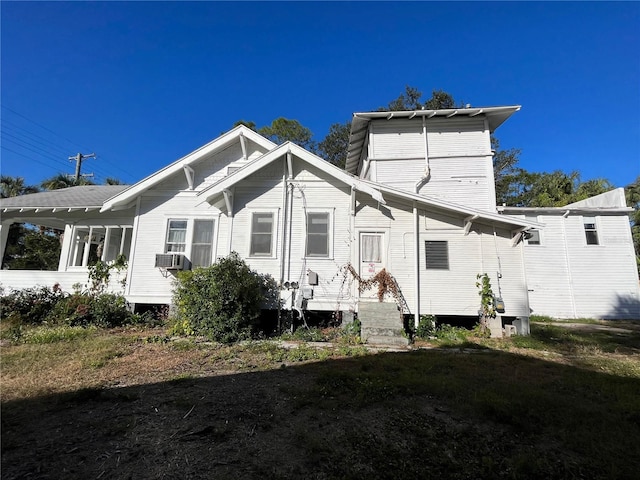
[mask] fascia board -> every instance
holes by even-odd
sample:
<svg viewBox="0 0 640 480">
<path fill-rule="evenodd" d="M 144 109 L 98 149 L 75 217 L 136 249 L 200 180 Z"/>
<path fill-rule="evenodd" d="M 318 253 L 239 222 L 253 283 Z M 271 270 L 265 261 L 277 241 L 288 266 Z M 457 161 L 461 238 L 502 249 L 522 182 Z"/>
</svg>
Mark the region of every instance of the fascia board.
<svg viewBox="0 0 640 480">
<path fill-rule="evenodd" d="M 276 145 L 269 140 L 243 125 L 240 125 L 235 128 L 225 133 L 214 140 L 190 153 L 133 185 L 119 194 L 107 200 L 99 211 L 103 212 L 109 210 L 122 203 L 128 203 L 134 197 L 174 174 L 181 171 L 184 166 L 189 166 L 203 157 L 227 146 L 238 139 L 242 135 L 264 148 L 268 150 L 273 149 Z"/>
<path fill-rule="evenodd" d="M 408 202 L 416 202 L 424 206 L 450 211 L 465 216 L 477 216 L 479 220 L 483 219 L 491 223 L 496 223 L 519 226 L 518 227 L 542 228 L 544 224 L 495 213 L 488 212 L 467 207 L 407 192 L 372 182 L 366 180 L 366 183 L 377 185 L 379 189 L 382 193 L 401 198 Z"/>
</svg>

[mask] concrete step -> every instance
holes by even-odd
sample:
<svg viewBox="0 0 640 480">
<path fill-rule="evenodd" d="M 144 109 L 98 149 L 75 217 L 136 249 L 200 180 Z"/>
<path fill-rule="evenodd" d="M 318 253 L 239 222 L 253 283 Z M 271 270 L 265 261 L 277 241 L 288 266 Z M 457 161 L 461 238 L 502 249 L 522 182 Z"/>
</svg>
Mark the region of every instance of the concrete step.
<svg viewBox="0 0 640 480">
<path fill-rule="evenodd" d="M 367 338 L 366 343 L 370 345 L 387 346 L 406 346 L 410 343 L 407 338 L 400 336 L 383 336 L 375 335 Z"/>
</svg>

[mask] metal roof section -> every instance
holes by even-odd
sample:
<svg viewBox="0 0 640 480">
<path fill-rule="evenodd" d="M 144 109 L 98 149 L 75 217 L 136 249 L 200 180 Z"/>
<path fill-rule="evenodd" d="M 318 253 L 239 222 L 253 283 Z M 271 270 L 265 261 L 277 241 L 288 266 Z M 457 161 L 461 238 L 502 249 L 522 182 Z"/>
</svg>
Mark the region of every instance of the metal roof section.
<svg viewBox="0 0 640 480">
<path fill-rule="evenodd" d="M 460 108 L 436 110 L 389 111 L 354 113 L 351 127 L 347 157 L 345 169 L 352 174 L 356 174 L 366 141 L 369 129 L 369 125 L 372 120 L 383 119 L 390 120 L 400 118 L 411 119 L 417 117 L 434 118 L 432 117 L 451 118 L 464 116 L 469 117 L 480 116 L 488 120 L 490 132 L 493 132 L 514 113 L 520 110 L 521 105 L 511 106 L 468 108 Z"/>
<path fill-rule="evenodd" d="M 42 211 L 47 210 L 58 211 L 87 210 L 85 211 L 100 209 L 105 201 L 130 187 L 126 185 L 87 185 L 85 186 L 78 186 L 55 190 L 23 195 L 9 198 L 0 199 L 0 212 L 25 211 Z"/>
<path fill-rule="evenodd" d="M 133 202 L 137 196 L 176 173 L 184 170 L 188 170 L 190 166 L 205 156 L 222 149 L 237 141 L 243 142 L 242 137 L 248 139 L 257 144 L 266 150 L 271 150 L 277 145 L 244 125 L 238 125 L 237 127 L 223 134 L 214 140 L 161 169 L 131 186 L 126 190 L 108 199 L 100 211 L 102 212 L 113 209 L 126 208 L 126 206 Z"/>
<path fill-rule="evenodd" d="M 628 213 L 633 211 L 633 208 L 626 206 L 626 201 L 623 187 L 616 189 L 576 202 L 560 207 L 523 207 L 497 206 L 498 212 L 517 215 L 556 214 L 563 215 L 567 212 L 577 214 L 581 213 L 594 214 L 607 214 Z"/>
<path fill-rule="evenodd" d="M 507 215 L 495 213 L 479 210 L 426 196 L 409 192 L 373 182 L 365 180 L 361 180 L 362 182 L 377 186 L 381 193 L 385 194 L 388 198 L 392 196 L 408 201 L 415 202 L 426 207 L 455 212 L 464 216 L 474 221 L 482 220 L 486 223 L 495 224 L 495 223 L 511 225 L 520 228 L 540 228 L 544 227 L 544 223 L 530 221 Z"/>
</svg>

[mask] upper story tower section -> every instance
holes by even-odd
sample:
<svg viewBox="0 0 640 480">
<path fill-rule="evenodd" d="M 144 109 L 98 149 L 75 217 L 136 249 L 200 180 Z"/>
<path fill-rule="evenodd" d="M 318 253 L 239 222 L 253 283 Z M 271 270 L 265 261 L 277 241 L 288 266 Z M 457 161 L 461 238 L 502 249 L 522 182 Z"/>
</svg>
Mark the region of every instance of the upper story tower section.
<svg viewBox="0 0 640 480">
<path fill-rule="evenodd" d="M 384 112 L 355 113 L 352 122 L 346 166 L 347 171 L 364 179 L 379 182 L 392 187 L 461 205 L 492 212 L 496 212 L 496 196 L 490 135 L 515 112 L 519 110 L 520 106 Z"/>
</svg>

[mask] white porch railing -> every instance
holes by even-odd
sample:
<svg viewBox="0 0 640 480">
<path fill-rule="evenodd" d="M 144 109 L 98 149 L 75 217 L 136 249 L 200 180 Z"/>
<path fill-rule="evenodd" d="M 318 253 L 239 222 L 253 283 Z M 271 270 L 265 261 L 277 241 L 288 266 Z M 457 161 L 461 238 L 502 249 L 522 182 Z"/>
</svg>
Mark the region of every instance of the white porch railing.
<svg viewBox="0 0 640 480">
<path fill-rule="evenodd" d="M 35 287 L 40 286 L 53 287 L 54 284 L 59 284 L 62 290 L 70 293 L 74 291 L 74 285 L 80 285 L 81 290 L 87 290 L 90 284 L 87 270 L 61 272 L 57 271 L 5 270 L 0 270 L 0 285 L 4 290 L 5 295 L 8 291 Z M 114 293 L 123 293 L 123 287 L 121 281 L 126 278 L 126 272 L 112 272 L 107 291 Z"/>
</svg>

